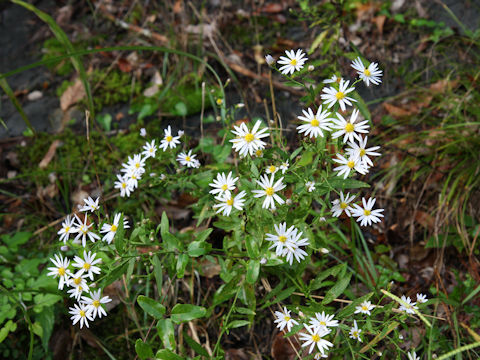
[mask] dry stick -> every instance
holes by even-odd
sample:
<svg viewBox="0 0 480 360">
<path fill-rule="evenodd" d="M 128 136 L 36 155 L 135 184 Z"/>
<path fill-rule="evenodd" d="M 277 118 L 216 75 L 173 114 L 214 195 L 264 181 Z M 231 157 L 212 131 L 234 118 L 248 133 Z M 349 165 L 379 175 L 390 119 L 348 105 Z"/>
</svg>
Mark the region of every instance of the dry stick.
<svg viewBox="0 0 480 360">
<path fill-rule="evenodd" d="M 60 218 L 35 231 L 33 234 L 33 235 L 37 235 L 41 233 L 51 227 L 58 224 L 59 223 L 63 221 L 66 217 L 67 216 L 64 216 Z"/>
</svg>

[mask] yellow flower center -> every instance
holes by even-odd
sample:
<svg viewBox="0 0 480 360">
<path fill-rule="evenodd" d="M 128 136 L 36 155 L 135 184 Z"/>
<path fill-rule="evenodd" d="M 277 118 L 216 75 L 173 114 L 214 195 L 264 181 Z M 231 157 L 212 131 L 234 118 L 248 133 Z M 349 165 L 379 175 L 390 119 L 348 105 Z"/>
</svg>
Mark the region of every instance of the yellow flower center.
<svg viewBox="0 0 480 360">
<path fill-rule="evenodd" d="M 285 243 L 287 239 L 286 237 L 282 235 L 283 236 L 279 236 L 278 240 L 283 243 Z"/>
<path fill-rule="evenodd" d="M 319 325 L 326 326 L 326 322 L 324 321 L 320 321 L 319 323 L 321 324 Z"/>
<path fill-rule="evenodd" d="M 269 167 L 269 171 L 272 173 L 274 173 L 276 171 L 276 167 L 272 165 Z"/>
<path fill-rule="evenodd" d="M 167 142 L 171 142 L 173 138 L 172 136 L 166 136 L 166 140 Z"/>
<path fill-rule="evenodd" d="M 312 341 L 316 343 L 319 341 L 320 341 L 320 336 L 316 334 L 312 335 Z"/>
<path fill-rule="evenodd" d="M 371 75 L 371 72 L 367 69 L 364 70 L 364 75 L 369 76 Z"/>
<path fill-rule="evenodd" d="M 364 215 L 367 216 L 371 214 L 371 211 L 366 209 L 364 211 Z"/>
<path fill-rule="evenodd" d="M 366 153 L 365 149 L 360 149 L 360 152 L 359 153 L 361 157 L 365 156 L 366 154 Z"/>
<path fill-rule="evenodd" d="M 317 127 L 319 126 L 319 121 L 314 117 L 311 122 L 310 124 L 312 125 L 310 126 Z"/>
<path fill-rule="evenodd" d="M 222 185 L 221 189 L 224 191 L 226 191 L 228 189 L 228 185 L 227 184 L 223 184 L 225 185 Z"/>
<path fill-rule="evenodd" d="M 140 166 L 140 163 L 136 163 L 135 166 L 137 168 L 141 167 Z"/>
<path fill-rule="evenodd" d="M 74 281 L 75 284 L 78 285 L 80 284 L 82 279 L 80 278 L 75 278 Z"/>
<path fill-rule="evenodd" d="M 114 223 L 111 227 L 110 232 L 116 232 L 117 228 L 117 227 Z"/>
<path fill-rule="evenodd" d="M 97 309 L 100 305 L 100 301 L 98 300 L 94 300 L 92 303 L 92 305 L 96 307 Z"/>
<path fill-rule="evenodd" d="M 219 97 L 216 101 L 217 105 L 221 105 L 223 102 L 224 101 L 220 98 Z"/>
<path fill-rule="evenodd" d="M 132 175 L 131 178 L 131 179 L 136 180 L 137 179 L 136 175 Z"/>
<path fill-rule="evenodd" d="M 287 316 L 286 317 L 285 315 L 284 320 L 287 322 L 291 320 L 291 317 Z"/>
<path fill-rule="evenodd" d="M 351 169 L 353 169 L 355 165 L 354 161 L 349 161 L 347 164 L 347 166 Z"/>
<path fill-rule="evenodd" d="M 234 200 L 232 199 L 228 199 L 226 202 L 227 205 L 232 206 L 234 202 Z"/>
<path fill-rule="evenodd" d="M 345 131 L 350 133 L 351 132 L 355 131 L 354 130 L 354 124 L 350 123 L 347 123 L 345 127 Z"/>
<path fill-rule="evenodd" d="M 340 208 L 344 210 L 345 209 L 348 207 L 348 204 L 344 202 L 341 202 L 340 204 Z"/>
<path fill-rule="evenodd" d="M 121 186 L 123 186 L 121 187 L 125 189 L 127 186 L 127 184 L 126 183 L 122 183 Z"/>
<path fill-rule="evenodd" d="M 79 314 L 81 317 L 85 317 L 86 313 L 85 315 L 85 311 L 81 310 L 80 309 Z"/>
<path fill-rule="evenodd" d="M 269 187 L 265 189 L 265 191 L 268 196 L 272 196 L 274 193 L 274 189 L 273 187 Z"/>
<path fill-rule="evenodd" d="M 60 276 L 64 276 L 66 272 L 65 273 L 65 269 L 64 267 L 60 267 L 59 269 L 58 267 L 58 273 Z"/>
<path fill-rule="evenodd" d="M 263 151 L 260 149 L 259 149 L 255 152 L 256 156 L 260 157 L 261 155 L 262 157 Z"/>
<path fill-rule="evenodd" d="M 150 148 L 149 151 L 152 152 L 155 150 L 152 148 Z"/>
<path fill-rule="evenodd" d="M 367 311 L 369 309 L 364 305 L 363 304 L 362 309 L 363 311 Z"/>
<path fill-rule="evenodd" d="M 352 337 L 358 338 L 358 331 L 353 331 L 352 335 L 354 336 Z"/>
<path fill-rule="evenodd" d="M 297 61 L 295 58 L 291 60 L 290 63 L 293 67 L 294 66 L 297 65 Z"/>
<path fill-rule="evenodd" d="M 70 229 L 70 226 L 66 226 L 65 229 L 65 233 L 68 233 Z"/>
<path fill-rule="evenodd" d="M 245 136 L 245 140 L 249 143 L 253 141 L 254 139 L 254 135 L 250 133 L 247 133 Z"/>
<path fill-rule="evenodd" d="M 191 157 L 190 156 L 186 156 L 185 160 L 188 162 L 192 161 L 191 160 Z"/>
<path fill-rule="evenodd" d="M 84 226 L 83 225 L 80 229 L 81 231 L 84 235 L 88 233 L 88 228 Z"/>
<path fill-rule="evenodd" d="M 341 100 L 342 99 L 346 96 L 345 95 L 344 93 L 339 91 L 340 92 L 335 93 L 337 94 L 335 95 L 337 100 Z"/>
<path fill-rule="evenodd" d="M 89 263 L 84 263 L 83 267 L 85 270 L 89 270 L 91 266 Z"/>
</svg>

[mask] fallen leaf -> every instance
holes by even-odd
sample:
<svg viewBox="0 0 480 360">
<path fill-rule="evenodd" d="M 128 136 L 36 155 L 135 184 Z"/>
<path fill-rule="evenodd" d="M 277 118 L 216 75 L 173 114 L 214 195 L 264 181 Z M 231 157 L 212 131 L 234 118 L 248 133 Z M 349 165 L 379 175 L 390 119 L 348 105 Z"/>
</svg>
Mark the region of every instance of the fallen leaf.
<svg viewBox="0 0 480 360">
<path fill-rule="evenodd" d="M 384 15 L 381 15 L 374 17 L 373 20 L 376 25 L 377 28 L 380 34 L 383 34 L 383 30 L 384 24 L 386 20 L 386 16 Z"/>
<path fill-rule="evenodd" d="M 259 9 L 259 12 L 267 13 L 271 14 L 278 13 L 283 11 L 283 7 L 281 4 L 277 3 L 269 3 Z"/>
<path fill-rule="evenodd" d="M 430 229 L 432 229 L 434 225 L 435 222 L 433 217 L 429 214 L 423 211 L 419 210 L 417 210 L 415 216 L 415 220 L 421 225 L 425 228 Z"/>
<path fill-rule="evenodd" d="M 200 262 L 199 261 L 201 268 L 202 272 L 202 276 L 209 278 L 211 278 L 220 274 L 221 268 L 219 264 L 215 262 L 212 262 L 206 259 L 205 259 Z M 214 258 L 215 260 L 216 262 L 216 258 Z"/>
<path fill-rule="evenodd" d="M 397 106 L 387 103 L 383 103 L 383 106 L 385 109 L 389 114 L 390 115 L 394 117 L 403 117 L 407 116 L 412 115 L 412 112 L 409 111 Z"/>
<path fill-rule="evenodd" d="M 128 60 L 124 58 L 120 58 L 117 63 L 120 70 L 121 71 L 126 73 L 130 73 L 132 70 L 132 66 Z"/>
<path fill-rule="evenodd" d="M 434 93 L 441 94 L 445 93 L 448 90 L 450 90 L 454 88 L 458 85 L 458 79 L 452 80 L 444 79 L 442 79 L 430 85 L 429 89 Z"/>
<path fill-rule="evenodd" d="M 183 8 L 182 0 L 176 0 L 174 5 L 173 8 L 173 13 L 178 14 L 181 12 L 182 12 Z"/>
<path fill-rule="evenodd" d="M 60 106 L 63 111 L 65 111 L 72 106 L 84 98 L 86 94 L 83 84 L 80 79 L 76 79 L 74 83 L 66 89 L 64 93 L 60 96 Z"/>
<path fill-rule="evenodd" d="M 39 164 L 39 168 L 41 169 L 45 169 L 51 161 L 56 153 L 56 149 L 60 146 L 61 142 L 60 140 L 54 140 L 51 144 L 47 152 Z"/>
</svg>

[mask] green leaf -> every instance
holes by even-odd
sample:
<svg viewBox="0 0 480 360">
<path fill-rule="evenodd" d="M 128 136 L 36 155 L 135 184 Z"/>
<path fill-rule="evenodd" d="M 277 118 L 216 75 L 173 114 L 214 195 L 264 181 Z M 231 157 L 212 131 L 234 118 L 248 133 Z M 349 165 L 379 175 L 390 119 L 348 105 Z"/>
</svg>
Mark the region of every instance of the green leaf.
<svg viewBox="0 0 480 360">
<path fill-rule="evenodd" d="M 184 338 L 186 342 L 197 354 L 210 358 L 210 357 L 207 351 L 197 342 L 193 339 L 184 331 L 183 334 Z"/>
<path fill-rule="evenodd" d="M 183 102 L 179 102 L 175 104 L 175 108 L 173 112 L 174 115 L 182 116 L 186 116 L 188 114 L 188 110 L 187 105 Z"/>
<path fill-rule="evenodd" d="M 169 225 L 168 218 L 165 212 L 162 213 L 161 224 L 161 234 L 165 249 L 165 250 L 169 251 L 173 251 L 177 250 L 182 251 L 183 247 L 179 240 L 173 235 L 169 232 Z"/>
<path fill-rule="evenodd" d="M 171 319 L 167 318 L 169 319 L 162 319 L 158 321 L 157 326 L 157 331 L 159 336 L 162 341 L 165 348 L 169 349 L 174 350 L 176 345 L 175 342 L 174 328 Z"/>
<path fill-rule="evenodd" d="M 150 315 L 159 320 L 163 318 L 164 313 L 165 315 L 166 310 L 165 306 L 164 306 L 158 302 L 151 298 L 141 295 L 137 297 L 137 301 L 141 308 Z"/>
<path fill-rule="evenodd" d="M 343 293 L 343 292 L 347 287 L 349 285 L 352 274 L 348 273 L 346 276 L 337 281 L 335 285 L 326 293 L 325 297 L 322 302 L 322 305 L 325 305 L 331 302 Z"/>
<path fill-rule="evenodd" d="M 4 339 L 8 336 L 9 332 L 13 332 L 16 330 L 17 326 L 18 325 L 11 320 L 9 320 L 0 330 L 0 343 L 2 343 Z"/>
<path fill-rule="evenodd" d="M 137 354 L 141 360 L 145 360 L 149 358 L 153 358 L 153 352 L 149 344 L 145 343 L 144 343 L 142 339 L 137 339 L 135 345 L 135 349 Z"/>
<path fill-rule="evenodd" d="M 251 284 L 253 284 L 257 281 L 259 274 L 260 268 L 260 264 L 259 260 L 249 260 L 247 266 L 246 281 Z"/>
<path fill-rule="evenodd" d="M 207 229 L 202 231 L 196 235 L 195 241 L 202 242 L 206 240 L 209 236 L 213 230 L 213 228 L 209 228 Z"/>
<path fill-rule="evenodd" d="M 165 360 L 184 360 L 184 358 L 174 353 L 170 350 L 166 349 L 162 349 L 158 351 L 155 356 L 156 359 Z"/>
<path fill-rule="evenodd" d="M 129 262 L 135 262 L 135 258 L 130 258 L 132 259 L 126 260 L 119 265 L 114 268 L 108 273 L 103 281 L 103 285 L 102 288 L 103 288 L 114 282 L 116 280 L 120 278 L 125 272 L 128 266 Z"/>
<path fill-rule="evenodd" d="M 191 257 L 196 257 L 207 254 L 211 249 L 212 248 L 211 244 L 205 242 L 195 241 L 188 245 L 188 255 Z"/>
<path fill-rule="evenodd" d="M 42 341 L 42 345 L 45 351 L 48 351 L 48 345 L 53 329 L 55 319 L 54 312 L 54 306 L 44 307 L 40 313 L 35 316 L 36 321 L 42 326 L 43 332 L 41 337 Z"/>
<path fill-rule="evenodd" d="M 333 188 L 337 189 L 341 189 L 362 188 L 367 188 L 371 186 L 369 184 L 358 180 L 352 179 L 345 179 L 337 177 L 334 178 L 330 178 L 329 177 L 328 182 Z"/>
<path fill-rule="evenodd" d="M 338 265 L 332 267 L 324 271 L 319 274 L 310 282 L 309 287 L 310 291 L 316 290 L 320 288 L 322 285 L 323 280 L 330 276 L 336 276 L 340 273 L 339 272 L 346 269 L 346 265 L 342 264 L 338 264 Z"/>
<path fill-rule="evenodd" d="M 103 129 L 103 130 L 108 131 L 112 130 L 111 129 L 112 116 L 111 115 L 107 113 L 108 114 L 101 114 L 97 115 L 97 121 Z"/>
<path fill-rule="evenodd" d="M 178 304 L 174 306 L 171 312 L 171 318 L 173 322 L 178 324 L 182 322 L 185 322 L 200 318 L 205 316 L 207 312 L 205 308 L 203 307 L 190 304 Z"/>
<path fill-rule="evenodd" d="M 17 232 L 12 236 L 8 235 L 10 234 L 2 235 L 1 237 L 4 243 L 9 247 L 10 251 L 15 252 L 18 250 L 18 246 L 21 245 L 25 244 L 31 238 L 32 234 L 33 233 L 27 232 Z"/>
<path fill-rule="evenodd" d="M 247 308 L 241 307 L 236 307 L 235 310 L 237 313 L 247 315 L 256 315 L 256 313 L 252 310 Z"/>
<path fill-rule="evenodd" d="M 38 322 L 34 322 L 32 325 L 32 327 L 33 333 L 41 338 L 43 337 L 43 329 L 40 323 Z"/>
<path fill-rule="evenodd" d="M 246 320 L 235 320 L 230 323 L 229 323 L 227 327 L 230 329 L 241 327 L 245 326 L 250 325 L 250 322 Z"/>
<path fill-rule="evenodd" d="M 297 165 L 302 167 L 303 166 L 309 165 L 313 161 L 313 157 L 315 153 L 311 151 L 307 151 L 303 153 L 301 158 L 297 163 Z"/>
<path fill-rule="evenodd" d="M 123 254 L 124 252 L 124 230 L 123 213 L 120 218 L 118 227 L 114 239 L 115 248 L 119 254 Z"/>
<path fill-rule="evenodd" d="M 153 266 L 153 272 L 154 274 L 157 287 L 158 295 L 161 296 L 163 282 L 163 278 L 162 267 L 159 259 L 157 255 L 153 255 L 152 259 L 151 257 L 151 262 Z"/>
<path fill-rule="evenodd" d="M 290 156 L 290 160 L 293 160 L 303 149 L 303 147 L 301 146 L 297 148 Z"/>
<path fill-rule="evenodd" d="M 33 307 L 34 312 L 39 313 L 43 311 L 44 307 L 48 307 L 51 306 L 62 299 L 62 297 L 58 295 L 52 294 L 46 294 L 42 293 L 34 296 L 34 304 L 35 302 L 34 309 Z"/>
<path fill-rule="evenodd" d="M 189 260 L 189 256 L 186 254 L 179 254 L 178 257 L 176 267 L 177 278 L 183 278 L 185 271 L 185 269 L 187 265 Z"/>
<path fill-rule="evenodd" d="M 258 169 L 253 161 L 251 164 L 250 170 L 253 176 L 253 178 L 257 178 L 259 177 L 259 173 Z"/>
<path fill-rule="evenodd" d="M 259 254 L 258 244 L 255 238 L 251 236 L 246 236 L 245 239 L 245 244 L 248 256 L 251 258 L 256 258 L 260 255 Z"/>
</svg>

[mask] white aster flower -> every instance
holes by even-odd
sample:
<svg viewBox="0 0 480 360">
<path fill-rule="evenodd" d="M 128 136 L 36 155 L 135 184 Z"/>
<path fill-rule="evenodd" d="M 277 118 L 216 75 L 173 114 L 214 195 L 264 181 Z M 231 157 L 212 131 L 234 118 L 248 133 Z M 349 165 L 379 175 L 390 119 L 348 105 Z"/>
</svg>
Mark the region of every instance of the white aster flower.
<svg viewBox="0 0 480 360">
<path fill-rule="evenodd" d="M 358 327 L 355 319 L 354 322 L 354 326 L 352 326 L 350 330 L 349 335 L 350 338 L 358 340 L 360 342 L 362 342 L 362 339 L 360 338 L 360 334 L 362 331 L 362 330 L 358 328 Z"/>
<path fill-rule="evenodd" d="M 351 65 L 357 72 L 359 76 L 366 84 L 368 87 L 370 82 L 375 85 L 379 85 L 381 82 L 382 70 L 378 70 L 378 64 L 374 62 L 370 63 L 368 67 L 365 67 L 359 56 L 352 63 Z"/>
<path fill-rule="evenodd" d="M 178 130 L 178 134 L 177 132 L 178 137 L 182 137 L 183 136 L 185 132 L 182 130 Z"/>
<path fill-rule="evenodd" d="M 319 360 L 323 358 L 328 358 L 328 354 L 316 353 L 313 358 L 313 360 Z"/>
<path fill-rule="evenodd" d="M 165 130 L 164 128 L 164 137 L 161 141 L 159 147 L 163 149 L 163 151 L 166 151 L 168 147 L 172 149 L 176 147 L 180 143 L 179 139 L 180 135 L 176 137 L 172 136 L 171 128 L 170 124 Z"/>
<path fill-rule="evenodd" d="M 287 161 L 284 162 L 278 167 L 282 170 L 282 174 L 285 174 L 286 170 L 287 171 L 289 167 L 289 162 Z"/>
<path fill-rule="evenodd" d="M 83 199 L 85 205 L 82 207 L 79 206 L 79 210 L 83 212 L 84 211 L 86 212 L 91 211 L 92 213 L 97 210 L 99 209 L 99 197 L 95 200 L 93 200 L 90 196 L 86 199 Z"/>
<path fill-rule="evenodd" d="M 74 307 L 70 307 L 68 312 L 72 315 L 71 320 L 73 320 L 73 325 L 74 325 L 78 322 L 80 322 L 80 328 L 82 328 L 84 324 L 88 328 L 89 326 L 88 321 L 92 321 L 94 320 L 91 314 L 91 311 L 85 304 L 81 303 L 79 304 L 75 304 Z"/>
<path fill-rule="evenodd" d="M 235 184 L 238 179 L 238 177 L 233 178 L 232 173 L 233 172 L 229 172 L 227 176 L 225 173 L 218 173 L 217 175 L 217 179 L 213 179 L 213 183 L 208 184 L 214 189 L 208 192 L 211 194 L 216 195 L 228 194 L 235 189 Z"/>
<path fill-rule="evenodd" d="M 309 323 L 312 327 L 317 328 L 321 328 L 336 327 L 340 324 L 338 324 L 338 320 L 333 320 L 334 316 L 335 315 L 324 314 L 326 313 L 322 311 L 322 313 L 315 313 L 315 317 L 310 319 Z"/>
<path fill-rule="evenodd" d="M 278 324 L 276 326 L 281 330 L 282 332 L 285 327 L 287 328 L 287 332 L 290 332 L 292 327 L 295 325 L 298 325 L 298 322 L 291 317 L 290 312 L 285 306 L 282 311 L 284 312 L 276 311 L 275 312 L 276 320 L 273 322 Z"/>
<path fill-rule="evenodd" d="M 266 235 L 266 241 L 271 241 L 274 243 L 268 248 L 271 249 L 276 248 L 276 256 L 282 256 L 284 250 L 284 246 L 287 241 L 291 236 L 294 229 L 294 225 L 287 229 L 286 222 L 278 224 L 274 224 L 274 229 L 275 227 L 276 234 L 272 234 L 268 233 Z"/>
<path fill-rule="evenodd" d="M 378 209 L 372 210 L 376 200 L 375 198 L 370 198 L 367 203 L 366 198 L 362 198 L 363 208 L 357 204 L 353 204 L 354 208 L 352 211 L 352 216 L 357 217 L 357 222 L 360 222 L 360 226 L 370 225 L 374 223 L 382 222 L 380 218 L 385 216 L 381 213 L 385 210 L 383 209 Z"/>
<path fill-rule="evenodd" d="M 292 265 L 294 256 L 299 263 L 309 254 L 299 247 L 309 245 L 309 242 L 307 238 L 300 239 L 304 232 L 300 232 L 295 228 L 292 232 L 290 236 L 285 243 L 285 247 L 282 255 L 286 257 L 287 262 Z"/>
<path fill-rule="evenodd" d="M 75 297 L 78 301 L 83 291 L 88 292 L 90 289 L 85 279 L 87 276 L 84 272 L 83 270 L 79 270 L 74 274 L 70 276 L 72 277 L 68 280 L 67 285 L 73 288 L 67 291 L 67 293 L 69 293 L 71 297 Z"/>
<path fill-rule="evenodd" d="M 371 310 L 375 308 L 375 306 L 369 301 L 363 301 L 360 305 L 356 307 L 355 314 L 357 313 L 361 313 L 369 315 L 371 315 L 370 309 Z"/>
<path fill-rule="evenodd" d="M 419 358 L 414 350 L 410 350 L 412 351 L 409 353 L 407 353 L 408 360 L 420 360 L 420 356 Z"/>
<path fill-rule="evenodd" d="M 133 170 L 141 174 L 145 172 L 145 158 L 142 157 L 141 154 L 134 154 L 133 157 L 129 157 L 127 162 L 126 164 L 122 164 L 124 168 L 120 170 L 122 171 L 120 172 L 129 173 Z"/>
<path fill-rule="evenodd" d="M 274 183 L 274 176 L 272 173 L 269 180 L 267 175 L 260 176 L 260 180 L 255 180 L 264 190 L 253 190 L 254 196 L 255 198 L 259 198 L 265 196 L 265 199 L 262 205 L 262 208 L 271 208 L 273 211 L 275 208 L 275 201 L 281 205 L 286 202 L 278 195 L 275 193 L 287 187 L 283 182 L 283 177 Z"/>
<path fill-rule="evenodd" d="M 353 169 L 361 174 L 365 174 L 369 171 L 360 160 L 361 159 L 356 159 L 352 157 L 348 158 L 348 159 L 341 155 L 342 154 L 337 154 L 338 159 L 333 159 L 333 161 L 338 163 L 341 165 L 334 168 L 334 171 L 338 171 L 337 177 L 344 175 L 345 180 L 349 175 L 351 170 Z"/>
<path fill-rule="evenodd" d="M 331 121 L 334 118 L 330 118 L 331 114 L 327 109 L 323 110 L 321 104 L 318 109 L 316 114 L 314 114 L 310 107 L 306 110 L 308 111 L 302 110 L 304 116 L 298 116 L 299 120 L 306 122 L 306 124 L 303 124 L 297 127 L 298 133 L 305 133 L 305 136 L 309 136 L 311 138 L 315 138 L 318 136 L 325 137 L 322 130 L 330 131 Z"/>
<path fill-rule="evenodd" d="M 189 150 L 188 153 L 183 152 L 178 155 L 176 159 L 181 165 L 194 168 L 198 168 L 200 165 L 199 160 L 195 159 L 196 155 L 192 154 L 192 150 Z"/>
<path fill-rule="evenodd" d="M 59 241 L 63 241 L 65 245 L 67 240 L 69 240 L 69 235 L 77 232 L 78 230 L 75 226 L 74 218 L 73 218 L 69 215 L 68 214 L 65 220 L 62 224 L 62 229 L 59 230 L 57 234 L 61 236 L 60 237 Z"/>
<path fill-rule="evenodd" d="M 78 274 L 85 273 L 85 276 L 90 278 L 92 282 L 94 279 L 93 274 L 100 274 L 101 270 L 98 266 L 95 265 L 102 262 L 101 258 L 95 259 L 97 253 L 93 253 L 90 251 L 87 253 L 84 249 L 84 259 L 78 256 L 74 256 L 74 261 L 72 264 L 73 267 L 79 268 Z"/>
<path fill-rule="evenodd" d="M 145 156 L 145 160 L 146 159 L 150 157 L 155 157 L 156 151 L 157 151 L 157 147 L 155 143 L 155 140 L 153 140 L 149 143 L 147 142 L 143 147 L 144 151 L 141 154 Z"/>
<path fill-rule="evenodd" d="M 114 188 L 116 189 L 120 189 L 120 195 L 121 197 L 125 197 L 125 196 L 129 197 L 132 191 L 133 193 L 134 189 L 132 182 L 129 183 L 126 177 L 122 176 L 119 174 L 117 174 L 117 179 L 119 180 L 114 183 Z"/>
<path fill-rule="evenodd" d="M 273 66 L 271 65 L 275 64 L 275 59 L 269 54 L 268 53 L 265 57 L 265 60 L 268 65 L 269 66 Z"/>
<path fill-rule="evenodd" d="M 332 129 L 338 129 L 338 131 L 332 133 L 332 139 L 335 139 L 343 135 L 344 135 L 343 142 L 346 143 L 348 139 L 348 141 L 353 142 L 355 138 L 360 141 L 362 140 L 360 133 L 368 133 L 368 120 L 366 120 L 356 123 L 359 114 L 359 110 L 354 109 L 349 120 L 350 121 L 346 121 L 340 113 L 336 113 L 337 119 L 333 119 Z"/>
<path fill-rule="evenodd" d="M 76 224 L 77 228 L 77 234 L 73 242 L 75 243 L 79 243 L 81 237 L 81 242 L 83 247 L 86 247 L 86 243 L 87 237 L 92 243 L 101 238 L 99 236 L 90 230 L 90 227 L 94 226 L 93 225 L 93 223 L 87 224 L 88 220 L 88 218 L 85 214 L 83 224 L 79 217 L 75 214 L 78 223 Z"/>
<path fill-rule="evenodd" d="M 408 314 L 415 314 L 415 311 L 412 309 L 418 309 L 417 305 L 416 307 L 416 302 L 412 302 L 412 300 L 404 295 L 402 295 L 401 300 L 407 304 L 405 305 L 401 304 L 401 305 L 399 308 L 400 311 L 404 311 Z"/>
<path fill-rule="evenodd" d="M 320 328 L 316 328 L 311 326 L 305 325 L 305 329 L 306 329 L 308 333 L 300 333 L 300 340 L 303 341 L 302 347 L 306 347 L 310 345 L 309 354 L 312 352 L 316 345 L 318 349 L 322 354 L 329 350 L 329 347 L 333 347 L 332 343 L 322 338 L 326 335 L 330 333 L 330 330 L 324 327 Z"/>
<path fill-rule="evenodd" d="M 266 172 L 268 174 L 275 174 L 279 169 L 280 168 L 275 166 L 275 165 L 271 165 L 267 167 Z"/>
<path fill-rule="evenodd" d="M 305 186 L 306 186 L 308 192 L 312 192 L 316 189 L 315 186 L 315 182 L 311 181 L 307 181 L 309 182 L 306 182 Z"/>
<path fill-rule="evenodd" d="M 352 200 L 356 197 L 356 195 L 352 195 L 351 197 L 349 192 L 345 197 L 343 193 L 344 192 L 340 192 L 340 199 L 337 199 L 332 202 L 333 206 L 332 208 L 332 212 L 334 217 L 338 217 L 343 213 L 341 212 L 345 211 L 346 215 L 350 217 L 351 217 L 351 212 L 353 209 L 350 204 Z"/>
<path fill-rule="evenodd" d="M 145 128 L 141 128 L 140 131 L 140 136 L 144 137 L 148 134 L 147 133 Z"/>
<path fill-rule="evenodd" d="M 127 186 L 128 186 L 132 189 L 131 191 L 138 187 L 138 182 L 141 178 L 144 171 L 142 172 L 143 168 L 137 169 L 132 167 L 130 168 L 129 168 L 127 173 L 124 175 L 124 179 L 127 180 Z"/>
<path fill-rule="evenodd" d="M 232 195 L 231 192 L 222 194 L 215 198 L 221 203 L 213 205 L 213 208 L 218 208 L 217 213 L 223 212 L 223 216 L 229 216 L 233 208 L 241 211 L 243 208 L 245 200 L 244 197 L 247 193 L 244 191 L 242 191 L 236 195 Z"/>
<path fill-rule="evenodd" d="M 337 77 L 334 73 L 331 78 L 323 80 L 323 83 L 327 84 L 332 83 L 337 83 L 339 84 L 342 79 L 341 77 Z"/>
<path fill-rule="evenodd" d="M 373 166 L 373 163 L 369 156 L 380 156 L 381 154 L 374 151 L 381 148 L 378 146 L 372 147 L 367 149 L 366 147 L 367 143 L 368 137 L 364 138 L 359 140 L 359 145 L 355 142 L 350 142 L 347 144 L 351 147 L 346 149 L 346 154 L 355 158 L 359 158 L 365 165 L 369 166 Z"/>
<path fill-rule="evenodd" d="M 339 85 L 339 91 L 333 87 L 324 87 L 321 91 L 325 93 L 321 95 L 321 99 L 323 99 L 328 108 L 332 107 L 336 103 L 338 102 L 342 111 L 346 111 L 346 105 L 352 106 L 352 101 L 356 103 L 356 100 L 346 95 L 354 90 L 354 86 L 349 88 L 348 89 L 349 81 L 345 81 L 341 78 Z"/>
<path fill-rule="evenodd" d="M 112 242 L 115 235 L 118 229 L 121 213 L 117 213 L 116 215 L 115 213 L 113 224 L 111 224 L 111 225 L 107 223 L 103 224 L 101 229 L 100 232 L 103 233 L 107 233 L 103 236 L 102 241 L 106 241 L 109 245 Z M 124 229 L 130 228 L 129 227 L 128 222 L 125 218 L 123 221 L 124 226 L 123 224 Z"/>
<path fill-rule="evenodd" d="M 262 149 L 257 149 L 255 152 L 255 156 L 258 157 L 263 157 L 264 154 Z"/>
<path fill-rule="evenodd" d="M 287 49 L 285 52 L 287 56 L 281 56 L 277 64 L 283 65 L 279 69 L 282 73 L 286 75 L 291 74 L 296 71 L 302 70 L 305 61 L 309 59 L 304 57 L 306 54 L 299 48 L 295 54 L 295 50 L 288 51 Z"/>
<path fill-rule="evenodd" d="M 55 277 L 53 278 L 59 277 L 59 281 L 58 288 L 59 290 L 63 290 L 64 285 L 68 283 L 70 272 L 68 268 L 70 261 L 67 257 L 63 258 L 61 254 L 55 254 L 55 260 L 50 257 L 50 261 L 56 266 L 54 267 L 49 267 L 48 269 L 50 272 L 46 275 Z"/>
<path fill-rule="evenodd" d="M 82 296 L 82 301 L 87 307 L 90 311 L 93 319 L 94 319 L 98 316 L 100 318 L 107 315 L 106 311 L 100 304 L 105 304 L 112 301 L 109 296 L 105 296 L 101 297 L 101 290 L 99 289 L 96 291 L 92 291 L 89 293 L 90 297 Z"/>
<path fill-rule="evenodd" d="M 238 152 L 240 156 L 245 157 L 248 153 L 251 157 L 255 151 L 260 149 L 262 151 L 265 147 L 266 143 L 259 139 L 270 136 L 266 127 L 258 131 L 261 124 L 261 120 L 257 120 L 257 121 L 250 132 L 248 128 L 245 123 L 241 123 L 240 126 L 234 126 L 234 130 L 231 132 L 237 137 L 229 141 L 233 143 L 233 149 Z"/>
<path fill-rule="evenodd" d="M 422 304 L 427 302 L 428 300 L 426 296 L 427 295 L 425 295 L 421 293 L 417 293 L 416 295 L 417 301 L 417 303 Z"/>
</svg>

